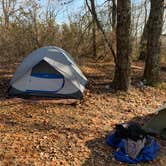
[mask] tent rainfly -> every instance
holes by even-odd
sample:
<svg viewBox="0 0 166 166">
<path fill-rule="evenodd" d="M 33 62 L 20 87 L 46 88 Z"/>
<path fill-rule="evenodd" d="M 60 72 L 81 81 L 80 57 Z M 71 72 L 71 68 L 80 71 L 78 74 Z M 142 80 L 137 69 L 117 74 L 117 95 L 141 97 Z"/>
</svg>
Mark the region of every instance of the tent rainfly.
<svg viewBox="0 0 166 166">
<path fill-rule="evenodd" d="M 60 48 L 53 46 L 49 46 L 47 47 L 43 47 L 36 50 L 27 56 L 22 62 L 16 71 L 13 77 L 10 82 L 9 91 L 9 96 L 17 96 L 21 97 L 36 96 L 40 96 L 60 98 L 72 98 L 79 99 L 83 97 L 83 93 L 85 86 L 87 82 L 87 78 L 83 74 L 77 66 L 71 56 L 67 52 Z"/>
<path fill-rule="evenodd" d="M 164 138 L 165 140 L 166 138 L 166 104 L 165 104 L 160 108 L 158 109 L 156 113 L 157 113 L 150 121 L 145 124 L 143 128 L 146 129 L 144 130 L 150 133 L 157 134 Z"/>
</svg>

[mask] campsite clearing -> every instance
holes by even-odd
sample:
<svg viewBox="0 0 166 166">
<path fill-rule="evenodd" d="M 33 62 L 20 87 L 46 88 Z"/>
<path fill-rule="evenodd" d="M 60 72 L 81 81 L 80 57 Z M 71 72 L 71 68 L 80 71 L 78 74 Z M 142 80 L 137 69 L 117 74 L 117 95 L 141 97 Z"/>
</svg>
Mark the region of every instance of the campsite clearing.
<svg viewBox="0 0 166 166">
<path fill-rule="evenodd" d="M 5 94 L 8 84 L 17 65 L 12 63 L 0 66 L 0 74 L 1 78 L 0 87 L 0 156 L 0 165 L 30 165 L 34 166 L 43 165 L 55 166 L 61 165 L 65 166 L 69 165 L 80 166 L 78 165 L 91 166 L 99 166 L 97 165 L 112 166 L 125 165 L 114 160 L 112 154 L 113 149 L 106 145 L 104 141 L 106 137 L 113 128 L 116 123 L 127 122 L 133 120 L 142 124 L 152 117 L 150 115 L 166 101 L 166 91 L 165 84 L 163 84 L 157 88 L 147 87 L 141 87 L 137 86 L 137 79 L 143 72 L 143 63 L 135 63 L 132 69 L 132 77 L 133 85 L 128 93 L 119 92 L 116 94 L 108 92 L 107 84 L 111 82 L 113 67 L 111 63 L 93 63 L 89 61 L 86 65 L 81 67 L 82 70 L 89 81 L 89 85 L 88 85 L 84 95 L 84 100 L 75 105 L 65 105 L 53 103 L 42 103 L 25 102 L 21 100 L 5 99 Z M 166 142 L 159 139 L 157 139 L 161 146 L 161 150 L 156 160 L 150 163 L 141 163 L 142 166 L 149 166 L 153 165 L 158 166 L 165 166 L 166 160 Z M 163 79 L 166 78 L 166 72 L 162 70 L 161 74 Z"/>
</svg>

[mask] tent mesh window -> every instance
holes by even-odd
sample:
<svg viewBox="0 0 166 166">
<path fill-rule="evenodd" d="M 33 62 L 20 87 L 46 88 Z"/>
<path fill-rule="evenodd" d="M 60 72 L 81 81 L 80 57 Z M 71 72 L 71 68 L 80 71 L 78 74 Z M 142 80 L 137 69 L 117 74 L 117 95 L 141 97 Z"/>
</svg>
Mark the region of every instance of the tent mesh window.
<svg viewBox="0 0 166 166">
<path fill-rule="evenodd" d="M 31 76 L 33 74 L 53 74 L 57 75 L 62 76 L 61 73 L 56 70 L 50 65 L 45 61 L 43 60 L 41 61 L 36 65 L 32 68 Z"/>
</svg>

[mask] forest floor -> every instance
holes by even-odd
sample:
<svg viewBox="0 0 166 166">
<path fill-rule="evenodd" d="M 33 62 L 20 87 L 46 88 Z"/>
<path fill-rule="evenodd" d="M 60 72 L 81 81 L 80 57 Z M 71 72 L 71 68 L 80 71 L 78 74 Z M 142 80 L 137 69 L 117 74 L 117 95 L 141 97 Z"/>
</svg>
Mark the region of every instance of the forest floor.
<svg viewBox="0 0 166 166">
<path fill-rule="evenodd" d="M 61 165 L 66 166 L 111 166 L 128 165 L 115 161 L 112 154 L 113 149 L 105 144 L 106 137 L 113 129 L 115 124 L 132 121 L 138 122 L 142 125 L 153 115 L 150 115 L 166 101 L 166 70 L 161 72 L 163 83 L 156 88 L 150 87 L 139 87 L 137 83 L 143 72 L 143 63 L 134 62 L 132 68 L 132 86 L 128 93 L 120 92 L 114 93 L 108 92 L 107 85 L 111 82 L 113 70 L 113 66 L 112 63 L 96 63 L 88 62 L 86 65 L 81 67 L 88 79 L 89 83 L 85 92 L 84 100 L 72 105 L 67 105 L 51 103 L 25 102 L 24 100 L 8 99 L 5 98 L 8 84 L 17 65 L 13 63 L 9 64 L 3 63 L 0 67 L 0 152 L 0 165 L 9 166 L 57 166 Z M 161 146 L 161 149 L 156 159 L 149 163 L 143 163 L 137 165 L 142 166 L 165 166 L 166 160 L 166 142 L 161 140 L 158 138 L 157 140 Z"/>
</svg>

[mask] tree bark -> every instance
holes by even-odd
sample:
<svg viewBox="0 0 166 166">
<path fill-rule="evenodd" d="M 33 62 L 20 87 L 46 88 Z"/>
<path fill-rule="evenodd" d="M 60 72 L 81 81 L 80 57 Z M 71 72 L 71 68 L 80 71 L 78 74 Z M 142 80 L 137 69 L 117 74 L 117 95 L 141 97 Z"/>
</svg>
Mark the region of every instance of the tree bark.
<svg viewBox="0 0 166 166">
<path fill-rule="evenodd" d="M 122 90 L 127 91 L 130 85 L 130 68 L 131 50 L 131 1 L 129 0 L 121 1 L 123 0 L 117 0 L 117 26 L 116 31 L 117 49 L 117 61 L 115 65 L 115 73 L 113 83 L 115 90 Z"/>
<path fill-rule="evenodd" d="M 145 65 L 144 74 L 144 78 L 147 82 L 148 85 L 155 85 L 159 80 L 160 62 L 160 37 L 162 30 L 163 23 L 164 5 L 164 0 L 151 0 L 151 8 L 149 18 L 148 34 L 147 39 L 147 51 Z"/>
</svg>

